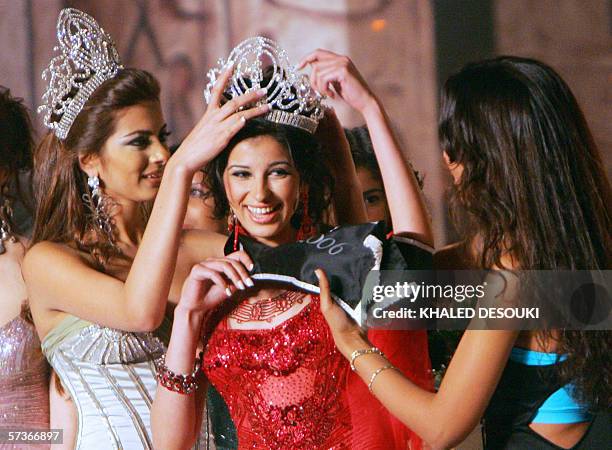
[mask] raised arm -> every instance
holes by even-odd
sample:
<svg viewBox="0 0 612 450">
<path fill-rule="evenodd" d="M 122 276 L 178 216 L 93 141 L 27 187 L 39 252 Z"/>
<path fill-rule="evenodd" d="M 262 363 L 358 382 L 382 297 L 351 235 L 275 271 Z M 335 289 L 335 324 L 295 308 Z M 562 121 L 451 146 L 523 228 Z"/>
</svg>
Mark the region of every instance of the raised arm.
<svg viewBox="0 0 612 450">
<path fill-rule="evenodd" d="M 327 108 L 325 112 L 325 116 L 319 123 L 316 135 L 322 146 L 326 162 L 335 180 L 333 203 L 337 225 L 358 224 L 368 221 L 362 198 L 362 194 L 359 188 L 358 179 L 350 148 L 343 129 L 333 109 Z"/>
<path fill-rule="evenodd" d="M 317 50 L 306 57 L 301 63 L 301 67 L 310 64 L 312 68 L 311 81 L 314 89 L 333 98 L 339 97 L 362 114 L 368 127 L 380 169 L 387 197 L 395 234 L 408 234 L 426 244 L 433 246 L 433 236 L 430 223 L 424 202 L 418 187 L 418 183 L 392 131 L 389 119 L 381 103 L 369 88 L 349 58 L 326 50 Z"/>
<path fill-rule="evenodd" d="M 81 255 L 65 246 L 48 242 L 37 243 L 27 254 L 23 264 L 23 273 L 33 305 L 33 310 L 40 308 L 62 311 L 99 324 L 128 331 L 148 331 L 156 328 L 162 321 L 176 265 L 183 221 L 193 174 L 223 150 L 233 135 L 242 128 L 247 119 L 268 112 L 268 105 L 238 111 L 252 103 L 264 93 L 257 91 L 251 92 L 220 106 L 222 92 L 232 73 L 231 67 L 220 77 L 214 89 L 209 108 L 167 164 L 162 179 L 151 215 L 128 273 L 125 282 L 96 270 Z M 210 242 L 216 252 L 219 239 L 210 234 Z"/>
</svg>

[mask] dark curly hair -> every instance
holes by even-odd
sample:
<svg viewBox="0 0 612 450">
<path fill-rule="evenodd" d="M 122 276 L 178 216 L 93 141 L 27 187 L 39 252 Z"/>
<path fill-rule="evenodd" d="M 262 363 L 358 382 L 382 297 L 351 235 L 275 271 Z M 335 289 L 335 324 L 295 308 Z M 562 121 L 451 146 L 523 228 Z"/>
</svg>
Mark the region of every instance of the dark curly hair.
<svg viewBox="0 0 612 450">
<path fill-rule="evenodd" d="M 610 268 L 612 245 L 612 222 L 609 211 L 612 200 L 610 185 L 599 153 L 583 115 L 570 89 L 551 67 L 531 59 L 505 56 L 468 65 L 446 82 L 442 90 L 439 133 L 442 148 L 452 162 L 461 164 L 463 171 L 451 195 L 451 214 L 466 242 L 477 243 L 476 264 L 482 268 L 503 267 L 502 256 L 508 252 L 521 270 L 597 270 Z M 566 363 L 557 365 L 562 379 L 576 383 L 579 397 L 595 408 L 609 408 L 612 403 L 612 334 L 608 331 L 594 332 L 558 330 L 538 332 L 539 339 L 557 340 L 559 353 L 568 354 Z"/>
<path fill-rule="evenodd" d="M 261 118 L 255 118 L 248 121 L 245 125 L 230 141 L 226 148 L 204 168 L 205 182 L 214 201 L 215 206 L 213 214 L 216 219 L 224 219 L 229 213 L 229 205 L 225 191 L 223 180 L 223 175 L 227 165 L 229 156 L 233 148 L 242 141 L 260 136 L 270 136 L 287 148 L 291 158 L 300 176 L 301 181 L 309 187 L 308 204 L 308 213 L 314 224 L 322 226 L 326 211 L 329 206 L 334 185 L 332 176 L 324 162 L 319 143 L 310 133 L 288 125 L 277 124 Z M 291 220 L 292 225 L 297 229 L 302 221 L 304 205 L 300 205 Z"/>
<path fill-rule="evenodd" d="M 33 135 L 31 122 L 28 111 L 23 103 L 23 99 L 12 96 L 10 90 L 4 86 L 0 86 L 0 170 L 5 171 L 8 175 L 6 182 L 0 185 L 0 196 L 5 195 L 21 203 L 31 214 L 33 208 L 30 200 L 31 192 L 24 192 L 23 189 L 30 189 L 29 185 L 23 187 L 19 181 L 19 175 L 30 171 L 32 167 Z"/>
<path fill-rule="evenodd" d="M 8 169 L 11 173 L 15 173 L 21 170 L 30 170 L 32 166 L 32 156 L 33 142 L 31 121 L 27 109 L 23 104 L 23 99 L 12 97 L 9 89 L 0 85 L 0 167 Z"/>
</svg>

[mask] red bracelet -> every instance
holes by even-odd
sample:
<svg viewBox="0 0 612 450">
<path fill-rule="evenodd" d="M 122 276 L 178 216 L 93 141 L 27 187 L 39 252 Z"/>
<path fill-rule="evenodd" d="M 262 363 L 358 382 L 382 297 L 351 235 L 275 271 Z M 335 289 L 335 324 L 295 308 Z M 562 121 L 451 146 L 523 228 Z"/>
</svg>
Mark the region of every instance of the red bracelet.
<svg viewBox="0 0 612 450">
<path fill-rule="evenodd" d="M 194 370 L 191 374 L 178 374 L 170 370 L 165 364 L 165 354 L 155 361 L 157 372 L 156 377 L 160 385 L 171 391 L 184 395 L 189 395 L 195 392 L 198 386 L 196 378 L 201 366 L 203 352 L 200 352 L 200 354 L 196 360 Z"/>
</svg>

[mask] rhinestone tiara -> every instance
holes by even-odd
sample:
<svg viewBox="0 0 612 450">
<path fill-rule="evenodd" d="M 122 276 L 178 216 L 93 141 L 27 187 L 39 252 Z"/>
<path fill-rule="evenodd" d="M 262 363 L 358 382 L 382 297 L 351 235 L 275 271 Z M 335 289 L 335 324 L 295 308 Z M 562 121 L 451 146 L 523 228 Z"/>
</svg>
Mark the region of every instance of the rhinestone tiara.
<svg viewBox="0 0 612 450">
<path fill-rule="evenodd" d="M 244 40 L 234 48 L 227 59 L 219 59 L 217 66 L 208 71 L 209 81 L 204 92 L 205 101 L 209 103 L 213 86 L 221 73 L 229 64 L 234 64 L 234 71 L 230 82 L 224 94 L 228 99 L 232 99 L 250 91 L 262 88 L 267 88 L 267 95 L 256 103 L 259 105 L 270 104 L 273 109 L 263 117 L 272 122 L 288 125 L 299 128 L 313 134 L 316 130 L 319 120 L 324 116 L 324 110 L 321 103 L 324 97 L 312 89 L 308 76 L 298 72 L 295 66 L 291 64 L 285 50 L 281 48 L 276 42 L 268 38 L 258 36 Z"/>
<path fill-rule="evenodd" d="M 123 68 L 115 45 L 112 39 L 98 24 L 93 17 L 76 9 L 66 8 L 59 13 L 57 25 L 57 37 L 60 45 L 53 48 L 61 53 L 54 57 L 42 74 L 42 80 L 48 80 L 48 87 L 42 98 L 43 103 L 38 109 L 38 113 L 44 113 L 44 125 L 52 130 L 58 138 L 65 139 L 74 121 L 93 92 L 104 82 L 112 78 Z"/>
</svg>

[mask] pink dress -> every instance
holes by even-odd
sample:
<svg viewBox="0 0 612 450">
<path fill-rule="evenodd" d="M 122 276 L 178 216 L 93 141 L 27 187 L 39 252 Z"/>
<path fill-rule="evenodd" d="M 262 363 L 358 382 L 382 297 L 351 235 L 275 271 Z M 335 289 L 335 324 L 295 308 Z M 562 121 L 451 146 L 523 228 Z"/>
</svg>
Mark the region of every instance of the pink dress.
<svg viewBox="0 0 612 450">
<path fill-rule="evenodd" d="M 21 316 L 18 316 L 0 328 L 0 422 L 3 429 L 32 429 L 45 430 L 49 428 L 49 406 L 48 383 L 49 372 L 47 363 L 41 351 L 40 342 L 32 325 L 24 320 Z M 0 449 L 47 449 L 49 445 L 4 444 L 0 443 Z"/>
</svg>

